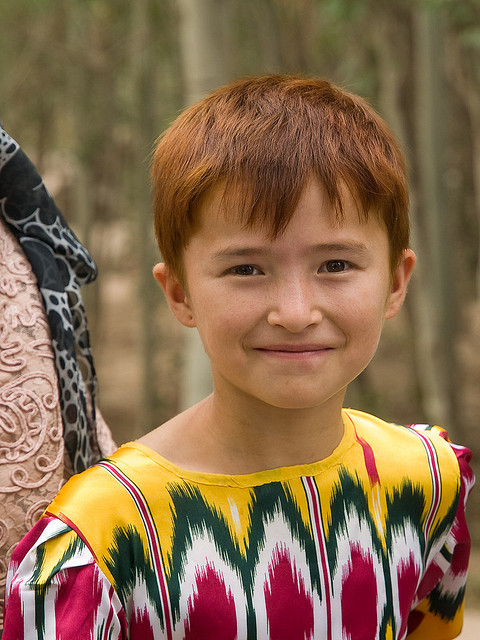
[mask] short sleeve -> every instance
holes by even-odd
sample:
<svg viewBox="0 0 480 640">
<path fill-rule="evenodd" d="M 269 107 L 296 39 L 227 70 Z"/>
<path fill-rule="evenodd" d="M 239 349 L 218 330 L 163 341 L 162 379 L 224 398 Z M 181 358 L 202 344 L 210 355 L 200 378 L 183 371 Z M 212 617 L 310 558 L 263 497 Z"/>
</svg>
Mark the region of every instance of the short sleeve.
<svg viewBox="0 0 480 640">
<path fill-rule="evenodd" d="M 102 637 L 118 640 L 127 638 L 125 613 L 115 591 L 99 568 L 90 550 L 75 532 L 55 517 L 43 517 L 17 547 L 12 557 L 7 578 L 5 618 L 2 640 L 17 640 L 28 637 L 34 640 L 42 638 L 56 639 L 71 638 L 78 640 L 88 640 L 99 637 L 98 630 L 102 628 Z"/>
<path fill-rule="evenodd" d="M 417 604 L 410 614 L 407 638 L 411 640 L 449 640 L 457 637 L 462 630 L 465 592 L 471 543 L 465 515 L 466 501 L 475 481 L 474 475 L 469 463 L 472 455 L 469 449 L 450 443 L 458 462 L 460 478 L 460 487 L 458 505 L 453 523 L 450 527 L 443 546 L 430 563 L 417 591 Z M 435 427 L 439 436 L 448 441 L 448 436 L 444 430 Z"/>
</svg>

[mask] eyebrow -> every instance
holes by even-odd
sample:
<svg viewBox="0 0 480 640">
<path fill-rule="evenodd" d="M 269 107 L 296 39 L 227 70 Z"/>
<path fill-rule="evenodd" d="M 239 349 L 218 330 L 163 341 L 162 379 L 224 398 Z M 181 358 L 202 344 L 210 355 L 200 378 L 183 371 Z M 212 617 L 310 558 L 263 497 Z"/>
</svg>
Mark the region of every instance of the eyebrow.
<svg viewBox="0 0 480 640">
<path fill-rule="evenodd" d="M 322 252 L 333 253 L 346 253 L 358 255 L 367 255 L 368 249 L 364 243 L 355 241 L 344 241 L 346 242 L 328 243 L 319 243 L 308 248 L 309 253 L 313 254 Z M 264 247 L 250 246 L 232 246 L 213 252 L 211 255 L 212 260 L 237 258 L 241 257 L 257 255 L 261 256 L 269 254 L 269 250 Z"/>
<path fill-rule="evenodd" d="M 229 247 L 216 251 L 211 254 L 212 259 L 224 259 L 254 255 L 264 255 L 269 252 L 267 250 L 261 247 Z"/>
</svg>

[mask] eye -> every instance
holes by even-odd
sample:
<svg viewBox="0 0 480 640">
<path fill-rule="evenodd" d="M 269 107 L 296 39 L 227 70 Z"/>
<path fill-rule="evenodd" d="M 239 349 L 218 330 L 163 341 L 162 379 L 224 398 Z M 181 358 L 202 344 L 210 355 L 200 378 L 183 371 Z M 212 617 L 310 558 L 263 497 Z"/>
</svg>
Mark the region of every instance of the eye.
<svg viewBox="0 0 480 640">
<path fill-rule="evenodd" d="M 252 265 L 246 264 L 238 265 L 229 269 L 229 272 L 235 275 L 244 276 L 253 276 L 262 274 L 259 269 Z"/>
<path fill-rule="evenodd" d="M 343 260 L 330 260 L 325 263 L 320 267 L 319 271 L 323 272 L 332 273 L 341 273 L 351 268 L 351 264 L 347 261 Z"/>
</svg>

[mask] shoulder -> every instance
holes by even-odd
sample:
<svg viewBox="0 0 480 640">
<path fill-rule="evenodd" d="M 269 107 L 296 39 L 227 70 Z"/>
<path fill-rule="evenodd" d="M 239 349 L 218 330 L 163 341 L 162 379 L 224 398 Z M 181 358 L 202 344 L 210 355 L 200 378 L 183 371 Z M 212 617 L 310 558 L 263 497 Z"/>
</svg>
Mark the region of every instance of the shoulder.
<svg viewBox="0 0 480 640">
<path fill-rule="evenodd" d="M 46 510 L 47 514 L 54 515 L 69 525 L 86 522 L 92 519 L 96 521 L 109 521 L 113 518 L 122 525 L 129 522 L 139 496 L 148 502 L 155 487 L 159 489 L 163 481 L 167 483 L 171 476 L 168 470 L 150 456 L 147 448 L 135 443 L 127 443 L 109 457 L 101 460 L 83 472 L 72 476 L 58 493 Z M 97 518 L 100 508 L 103 518 Z"/>
<path fill-rule="evenodd" d="M 55 515 L 67 507 L 71 510 L 77 509 L 79 514 L 101 501 L 108 500 L 102 505 L 114 504 L 117 499 L 128 496 L 127 478 L 132 482 L 142 483 L 142 478 L 146 479 L 161 472 L 158 465 L 146 454 L 146 449 L 133 442 L 122 446 L 110 456 L 101 460 L 84 471 L 71 477 L 58 493 L 46 511 Z"/>
<path fill-rule="evenodd" d="M 448 459 L 455 460 L 457 456 L 455 450 L 469 451 L 465 448 L 451 443 L 446 429 L 436 425 L 418 424 L 401 425 L 396 423 L 388 422 L 376 416 L 358 410 L 348 409 L 344 413 L 353 424 L 356 434 L 367 439 L 381 449 L 382 445 L 392 453 L 392 446 L 399 445 L 399 451 L 395 450 L 395 455 L 402 455 L 408 444 L 408 454 L 417 448 L 421 450 L 428 446 L 432 446 L 441 455 L 445 455 Z"/>
<path fill-rule="evenodd" d="M 400 425 L 386 422 L 378 417 L 362 412 L 348 409 L 345 414 L 352 421 L 357 441 L 367 444 L 372 449 L 377 465 L 384 466 L 386 472 L 390 471 L 393 475 L 408 476 L 413 480 L 421 483 L 428 480 L 442 483 L 457 491 L 462 481 L 473 482 L 473 476 L 468 464 L 472 455 L 468 448 L 450 442 L 446 429 L 440 427 L 423 424 Z"/>
<path fill-rule="evenodd" d="M 154 530 L 152 513 L 170 514 L 171 501 L 168 485 L 176 480 L 171 471 L 162 465 L 147 448 L 135 443 L 128 443 L 108 458 L 102 460 L 82 473 L 72 477 L 61 490 L 46 510 L 46 514 L 54 516 L 71 528 L 88 546 L 101 570 L 115 586 L 119 579 L 115 574 L 115 566 L 120 566 L 135 556 L 132 567 L 141 559 L 147 561 L 149 552 L 148 533 Z M 123 558 L 121 563 L 118 558 L 120 554 Z"/>
<path fill-rule="evenodd" d="M 361 412 L 348 410 L 346 414 L 352 421 L 356 443 L 350 451 L 360 478 L 368 477 L 373 494 L 381 494 L 386 521 L 397 525 L 402 519 L 409 518 L 412 523 L 420 524 L 430 542 L 437 551 L 447 541 L 450 555 L 461 537 L 467 541 L 468 537 L 464 514 L 466 501 L 474 482 L 474 476 L 469 464 L 471 453 L 467 448 L 450 443 L 446 432 L 443 428 L 417 424 L 406 426 L 387 423 L 375 417 Z"/>
</svg>

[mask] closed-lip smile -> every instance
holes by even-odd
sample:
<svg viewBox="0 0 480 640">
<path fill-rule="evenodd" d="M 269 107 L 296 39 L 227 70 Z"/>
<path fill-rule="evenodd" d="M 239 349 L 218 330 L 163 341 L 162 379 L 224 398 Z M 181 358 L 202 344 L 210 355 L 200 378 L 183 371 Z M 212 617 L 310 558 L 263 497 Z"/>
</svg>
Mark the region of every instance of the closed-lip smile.
<svg viewBox="0 0 480 640">
<path fill-rule="evenodd" d="M 262 347 L 258 347 L 258 349 L 268 351 L 279 351 L 294 352 L 317 351 L 325 350 L 331 348 L 324 345 L 314 344 L 275 344 Z"/>
<path fill-rule="evenodd" d="M 324 345 L 316 344 L 275 344 L 262 347 L 258 347 L 255 349 L 269 355 L 288 358 L 311 357 L 331 350 L 332 348 Z"/>
</svg>

